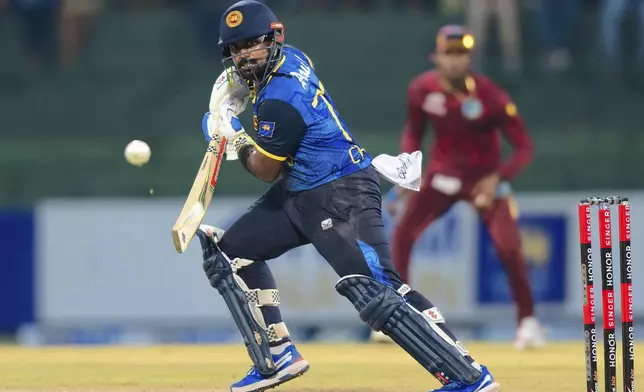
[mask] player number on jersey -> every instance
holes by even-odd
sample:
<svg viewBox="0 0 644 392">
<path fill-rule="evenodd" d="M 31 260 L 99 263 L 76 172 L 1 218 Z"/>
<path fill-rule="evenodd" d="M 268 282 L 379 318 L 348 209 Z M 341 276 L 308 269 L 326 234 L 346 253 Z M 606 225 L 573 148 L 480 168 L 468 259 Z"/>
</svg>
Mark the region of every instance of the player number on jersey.
<svg viewBox="0 0 644 392">
<path fill-rule="evenodd" d="M 342 125 L 338 116 L 330 102 L 324 96 L 325 92 L 321 81 L 318 81 L 319 88 L 317 89 L 311 104 L 315 108 L 318 106 L 320 98 L 325 103 L 333 119 L 334 119 L 343 135 L 348 141 L 352 141 L 352 139 Z M 299 69 L 297 72 L 291 72 L 290 75 L 298 79 L 298 80 L 304 89 L 308 88 L 309 81 L 311 74 L 311 68 L 300 59 L 301 61 Z M 359 157 L 354 156 L 352 152 L 350 154 L 353 162 L 355 158 L 359 163 L 364 157 L 364 151 L 357 150 Z"/>
</svg>

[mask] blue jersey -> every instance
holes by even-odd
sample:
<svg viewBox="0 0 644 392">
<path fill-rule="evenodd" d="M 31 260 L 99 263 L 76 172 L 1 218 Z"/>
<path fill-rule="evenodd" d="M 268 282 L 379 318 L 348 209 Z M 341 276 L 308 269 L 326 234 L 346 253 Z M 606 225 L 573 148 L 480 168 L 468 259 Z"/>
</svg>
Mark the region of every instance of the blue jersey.
<svg viewBox="0 0 644 392">
<path fill-rule="evenodd" d="M 373 158 L 362 148 L 357 143 L 339 114 L 333 102 L 315 73 L 313 65 L 306 55 L 293 47 L 285 46 L 282 57 L 264 86 L 259 92 L 254 101 L 254 124 L 257 134 L 255 140 L 258 151 L 274 159 L 284 162 L 283 175 L 288 176 L 288 187 L 290 191 L 300 191 L 310 189 L 343 177 L 369 166 Z"/>
</svg>

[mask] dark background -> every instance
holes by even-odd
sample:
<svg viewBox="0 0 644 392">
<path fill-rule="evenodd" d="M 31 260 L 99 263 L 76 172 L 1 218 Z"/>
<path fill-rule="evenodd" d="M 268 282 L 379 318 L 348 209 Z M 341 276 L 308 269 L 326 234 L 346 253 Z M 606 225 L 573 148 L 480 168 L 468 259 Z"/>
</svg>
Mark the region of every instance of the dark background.
<svg viewBox="0 0 644 392">
<path fill-rule="evenodd" d="M 205 148 L 200 128 L 201 116 L 207 109 L 211 85 L 222 69 L 216 44 L 220 14 L 232 1 L 195 0 L 0 0 L 0 205 L 27 205 L 45 197 L 147 196 L 151 187 L 157 196 L 183 196 L 190 187 Z M 644 141 L 642 122 L 644 118 L 644 1 L 626 0 L 628 8 L 620 9 L 622 0 L 508 1 L 520 6 L 519 36 L 520 54 L 513 62 L 504 61 L 504 39 L 493 17 L 489 22 L 486 42 L 480 48 L 479 66 L 512 94 L 538 145 L 534 164 L 513 184 L 517 190 L 641 189 L 644 178 L 636 174 L 644 160 L 639 151 Z M 437 29 L 444 23 L 465 23 L 469 1 L 355 0 L 267 0 L 285 25 L 287 43 L 300 47 L 314 61 L 318 73 L 359 142 L 373 153 L 398 153 L 399 135 L 404 119 L 407 82 L 429 66 L 426 54 L 431 50 Z M 266 188 L 233 162 L 223 166 L 218 193 L 256 194 Z M 129 166 L 123 158 L 123 148 L 132 139 L 143 139 L 152 146 L 152 161 L 142 169 Z"/>
</svg>

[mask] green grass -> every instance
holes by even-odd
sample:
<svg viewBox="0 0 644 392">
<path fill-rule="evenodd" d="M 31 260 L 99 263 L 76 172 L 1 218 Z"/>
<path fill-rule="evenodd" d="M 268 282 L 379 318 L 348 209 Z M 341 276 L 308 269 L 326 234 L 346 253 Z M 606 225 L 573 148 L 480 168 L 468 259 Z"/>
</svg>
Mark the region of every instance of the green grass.
<svg viewBox="0 0 644 392">
<path fill-rule="evenodd" d="M 244 374 L 250 362 L 242 346 L 191 346 L 125 347 L 73 347 L 27 348 L 3 346 L 0 350 L 0 391 L 86 391 L 146 391 L 150 392 L 173 391 L 227 391 L 229 385 Z M 300 350 L 311 363 L 311 370 L 305 376 L 281 386 L 279 390 L 304 391 L 425 391 L 438 385 L 434 380 L 397 347 L 388 345 L 344 345 L 301 345 Z M 508 344 L 473 343 L 468 347 L 477 360 L 489 366 L 503 386 L 503 391 L 530 392 L 581 391 L 584 387 L 584 359 L 582 342 L 554 344 L 539 351 L 517 352 Z M 644 367 L 636 366 L 638 378 L 644 377 Z M 644 349 L 641 344 L 635 351 Z"/>
</svg>

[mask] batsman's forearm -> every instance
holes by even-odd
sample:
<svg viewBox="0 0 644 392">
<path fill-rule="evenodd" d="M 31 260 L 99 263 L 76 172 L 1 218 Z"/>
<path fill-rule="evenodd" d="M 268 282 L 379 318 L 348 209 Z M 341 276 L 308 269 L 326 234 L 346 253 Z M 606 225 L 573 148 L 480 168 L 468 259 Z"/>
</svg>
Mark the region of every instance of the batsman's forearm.
<svg viewBox="0 0 644 392">
<path fill-rule="evenodd" d="M 253 146 L 251 145 L 247 145 L 238 150 L 238 156 L 239 160 L 246 170 L 250 173 L 254 175 L 254 174 L 250 165 L 250 158 L 251 154 L 256 154 L 257 152 Z"/>
<path fill-rule="evenodd" d="M 276 178 L 268 178 L 268 175 L 265 175 L 259 162 L 256 157 L 261 153 L 256 150 L 253 145 L 247 145 L 238 150 L 238 156 L 239 160 L 247 171 L 255 177 L 263 181 L 268 182 L 273 182 Z"/>
<path fill-rule="evenodd" d="M 233 139 L 233 145 L 237 153 L 239 160 L 246 170 L 258 179 L 269 182 L 260 174 L 262 173 L 261 168 L 257 159 L 257 154 L 260 154 L 255 148 L 252 141 L 245 132 L 238 132 Z"/>
</svg>

